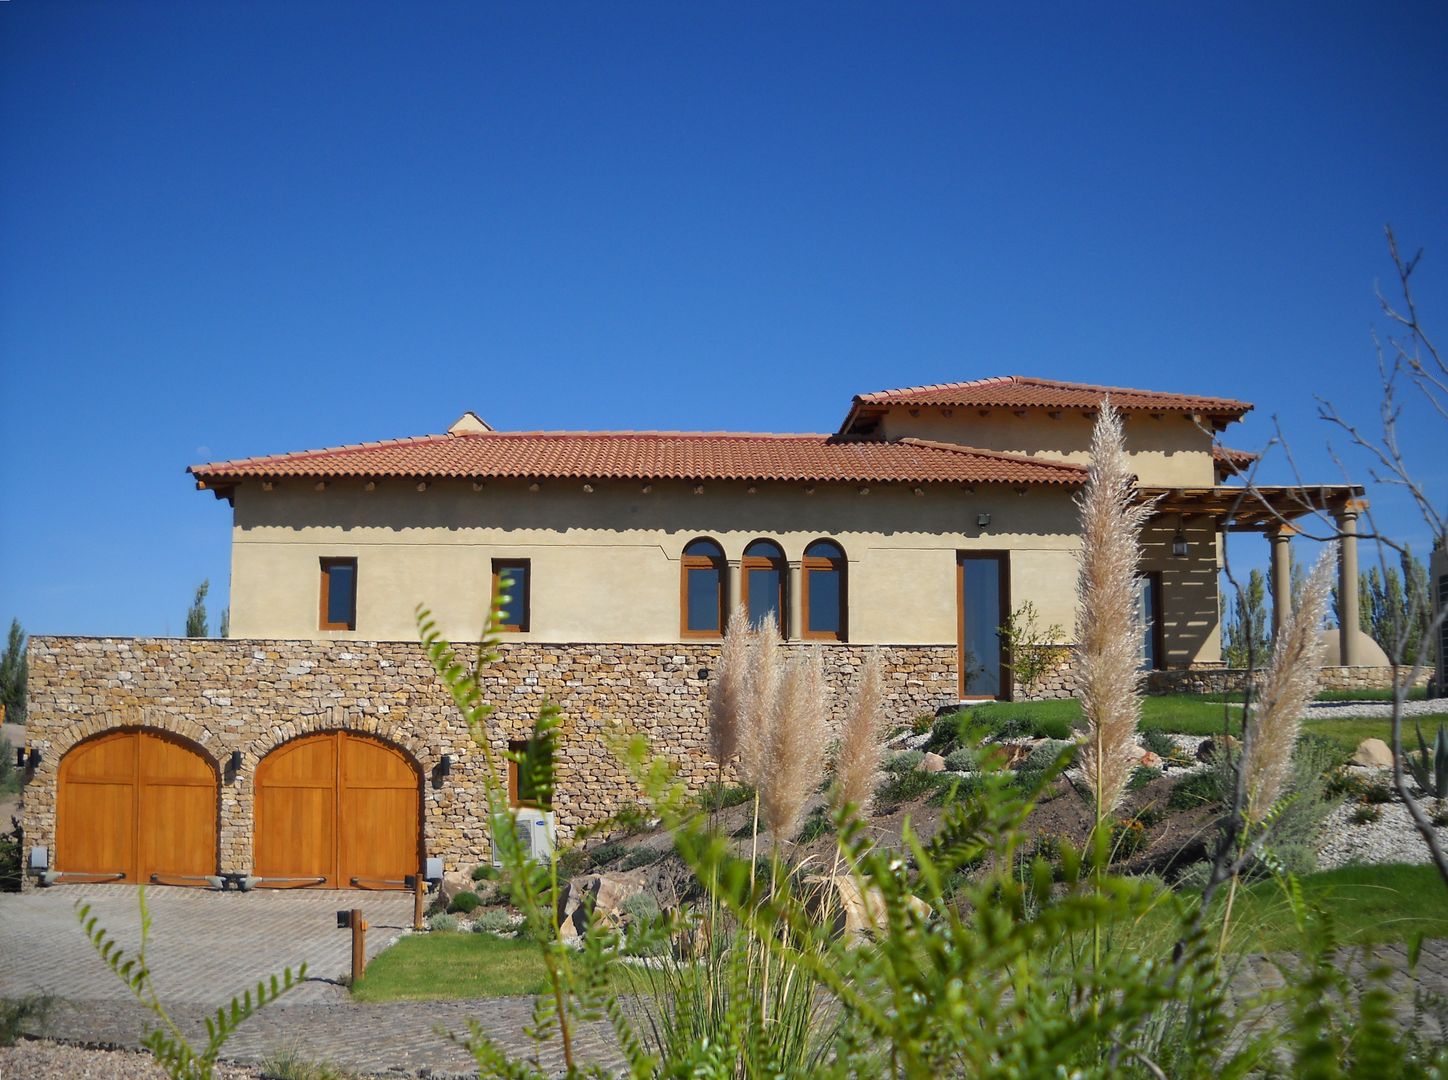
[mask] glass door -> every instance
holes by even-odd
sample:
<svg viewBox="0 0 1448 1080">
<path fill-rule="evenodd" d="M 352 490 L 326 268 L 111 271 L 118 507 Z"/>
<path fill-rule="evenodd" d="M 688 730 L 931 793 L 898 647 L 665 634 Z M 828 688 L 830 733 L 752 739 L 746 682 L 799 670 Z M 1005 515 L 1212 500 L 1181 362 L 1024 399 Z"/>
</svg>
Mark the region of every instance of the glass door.
<svg viewBox="0 0 1448 1080">
<path fill-rule="evenodd" d="M 957 583 L 959 646 L 959 691 L 961 699 L 1009 699 L 1011 684 L 1006 655 L 1000 630 L 1007 620 L 1009 609 L 1008 555 L 1004 553 L 961 553 L 958 560 Z"/>
</svg>

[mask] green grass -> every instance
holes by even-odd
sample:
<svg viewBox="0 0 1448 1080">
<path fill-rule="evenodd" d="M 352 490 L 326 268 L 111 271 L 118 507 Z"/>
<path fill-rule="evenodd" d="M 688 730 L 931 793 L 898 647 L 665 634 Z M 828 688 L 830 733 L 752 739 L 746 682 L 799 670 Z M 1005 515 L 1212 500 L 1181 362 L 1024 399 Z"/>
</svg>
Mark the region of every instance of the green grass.
<svg viewBox="0 0 1448 1080">
<path fill-rule="evenodd" d="M 1448 937 L 1448 891 L 1434 867 L 1427 865 L 1385 864 L 1349 867 L 1306 875 L 1300 879 L 1305 901 L 1330 913 L 1337 934 L 1344 943 L 1357 944 L 1407 941 L 1420 934 L 1426 937 Z M 1255 951 L 1292 950 L 1302 942 L 1279 884 L 1265 880 L 1239 892 L 1232 920 L 1250 932 L 1242 947 Z"/>
<path fill-rule="evenodd" d="M 405 936 L 371 962 L 361 980 L 352 988 L 353 999 L 362 1002 L 480 998 L 538 994 L 546 990 L 546 972 L 538 946 L 533 942 L 497 938 L 487 934 L 467 933 L 432 933 Z"/>
<path fill-rule="evenodd" d="M 1225 695 L 1162 695 L 1143 698 L 1141 730 L 1200 736 L 1215 736 L 1223 732 L 1224 718 L 1232 734 L 1241 735 L 1241 708 L 1227 709 L 1224 704 Z M 1073 699 L 1036 702 L 994 703 L 973 707 L 970 715 L 986 723 L 995 724 L 1011 719 L 1050 723 L 1065 722 L 1078 729 L 1084 724 L 1080 703 Z M 1350 748 L 1355 748 L 1364 739 L 1372 737 L 1390 741 L 1390 721 L 1386 718 L 1338 718 L 1306 721 L 1303 730 L 1331 738 Z M 1448 724 L 1448 712 L 1418 718 L 1429 741 L 1440 723 Z M 1405 724 L 1404 735 L 1412 740 L 1412 727 L 1410 718 Z"/>
</svg>

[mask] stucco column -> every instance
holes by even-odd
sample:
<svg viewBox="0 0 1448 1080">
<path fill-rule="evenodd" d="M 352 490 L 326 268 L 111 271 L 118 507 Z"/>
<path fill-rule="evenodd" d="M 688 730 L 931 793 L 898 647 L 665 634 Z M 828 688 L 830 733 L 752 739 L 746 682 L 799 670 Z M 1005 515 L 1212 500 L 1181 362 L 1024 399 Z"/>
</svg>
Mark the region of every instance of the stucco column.
<svg viewBox="0 0 1448 1080">
<path fill-rule="evenodd" d="M 728 560 L 726 564 L 725 582 L 726 592 L 726 606 L 725 617 L 726 623 L 736 607 L 741 603 L 743 595 L 742 588 L 742 576 L 740 560 Z"/>
<path fill-rule="evenodd" d="M 1290 541 L 1296 530 L 1285 523 L 1267 533 L 1271 548 L 1270 579 L 1273 607 L 1273 628 L 1274 638 L 1281 633 L 1292 611 L 1290 548 Z"/>
<path fill-rule="evenodd" d="M 789 640 L 799 640 L 803 638 L 803 609 L 802 574 L 800 561 L 789 561 L 788 579 L 786 600 L 788 609 Z"/>
<path fill-rule="evenodd" d="M 1340 655 L 1338 660 L 1343 667 L 1360 664 L 1356 640 L 1359 627 L 1358 559 L 1356 527 L 1360 506 L 1358 502 L 1348 501 L 1336 516 L 1340 547 L 1339 566 Z"/>
</svg>

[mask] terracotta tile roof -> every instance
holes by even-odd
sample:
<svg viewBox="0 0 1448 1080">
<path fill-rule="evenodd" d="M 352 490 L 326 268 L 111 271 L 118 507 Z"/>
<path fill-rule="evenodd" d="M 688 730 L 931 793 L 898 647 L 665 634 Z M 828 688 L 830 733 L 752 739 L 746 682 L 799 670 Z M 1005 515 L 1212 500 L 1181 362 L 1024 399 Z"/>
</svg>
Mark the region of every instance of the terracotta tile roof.
<svg viewBox="0 0 1448 1080">
<path fill-rule="evenodd" d="M 1260 458 L 1260 454 L 1248 451 L 1226 447 L 1215 442 L 1212 446 L 1212 454 L 1217 475 L 1221 479 L 1249 471 L 1252 465 Z"/>
<path fill-rule="evenodd" d="M 247 479 L 328 478 L 499 479 L 753 480 L 764 481 L 1048 484 L 1072 486 L 1084 482 L 1085 470 L 1080 466 L 914 439 L 887 442 L 817 434 L 769 435 L 764 433 L 622 432 L 488 432 L 434 435 L 189 466 L 189 472 L 211 489 Z"/>
<path fill-rule="evenodd" d="M 857 395 L 842 431 L 848 430 L 858 413 L 892 405 L 912 405 L 958 407 L 1064 408 L 1090 408 L 1098 406 L 1107 395 L 1119 409 L 1130 411 L 1196 412 L 1215 417 L 1239 418 L 1253 407 L 1251 403 L 1230 399 L 1077 383 L 1023 376 L 1003 376 L 970 381 L 911 387 Z"/>
</svg>

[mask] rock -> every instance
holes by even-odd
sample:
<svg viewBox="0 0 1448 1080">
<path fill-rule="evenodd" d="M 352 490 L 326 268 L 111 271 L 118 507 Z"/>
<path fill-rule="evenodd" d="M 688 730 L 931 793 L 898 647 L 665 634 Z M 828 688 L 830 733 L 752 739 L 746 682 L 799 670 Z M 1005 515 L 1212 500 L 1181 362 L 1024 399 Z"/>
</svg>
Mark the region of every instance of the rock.
<svg viewBox="0 0 1448 1080">
<path fill-rule="evenodd" d="M 1139 762 L 1142 767 L 1159 768 L 1162 766 L 1162 758 L 1154 752 L 1147 750 L 1142 753 Z"/>
<path fill-rule="evenodd" d="M 438 889 L 438 900 L 444 908 L 458 895 L 463 892 L 472 891 L 473 883 L 469 876 L 457 871 L 451 871 L 444 874 Z"/>
<path fill-rule="evenodd" d="M 1359 766 L 1373 768 L 1390 767 L 1394 764 L 1391 750 L 1383 740 L 1376 738 L 1369 738 L 1362 741 L 1352 755 L 1351 764 Z"/>
<path fill-rule="evenodd" d="M 941 756 L 928 751 L 916 767 L 917 772 L 936 773 L 943 772 L 946 767 L 945 759 Z"/>
<path fill-rule="evenodd" d="M 833 934 L 837 936 L 843 935 L 853 940 L 869 937 L 887 928 L 888 918 L 883 894 L 877 888 L 871 887 L 862 894 L 858 884 L 853 878 L 842 875 L 829 877 L 818 875 L 806 878 L 806 884 L 814 888 L 810 898 L 810 905 L 816 916 L 830 920 Z M 928 918 L 932 913 L 931 906 L 913 895 L 907 902 L 907 907 L 922 918 Z"/>
<path fill-rule="evenodd" d="M 621 922 L 621 905 L 626 900 L 644 890 L 638 882 L 613 875 L 601 873 L 582 875 L 571 880 L 560 904 L 560 937 L 564 940 L 573 940 L 582 936 L 588 924 L 589 899 L 596 918 L 614 927 Z"/>
<path fill-rule="evenodd" d="M 1217 755 L 1219 746 L 1225 745 L 1228 751 L 1236 751 L 1240 746 L 1240 741 L 1234 737 L 1228 735 L 1223 737 L 1205 739 L 1198 747 L 1195 754 L 1197 760 L 1204 763 L 1211 763 Z"/>
</svg>

